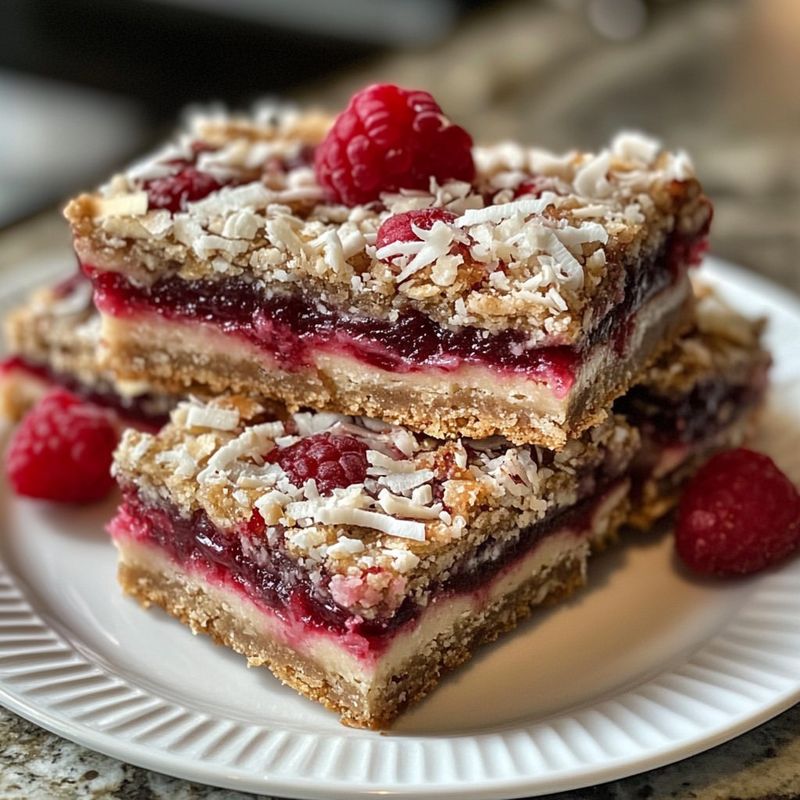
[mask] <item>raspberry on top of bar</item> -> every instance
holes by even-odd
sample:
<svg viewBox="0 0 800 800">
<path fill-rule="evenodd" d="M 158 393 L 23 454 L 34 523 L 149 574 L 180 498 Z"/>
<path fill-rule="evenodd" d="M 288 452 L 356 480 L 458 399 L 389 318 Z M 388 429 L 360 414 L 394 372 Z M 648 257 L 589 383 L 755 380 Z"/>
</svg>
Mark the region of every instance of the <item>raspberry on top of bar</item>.
<svg viewBox="0 0 800 800">
<path fill-rule="evenodd" d="M 280 551 L 293 566 L 280 569 L 308 574 L 310 595 L 319 604 L 336 604 L 337 613 L 368 620 L 391 617 L 404 601 L 423 606 L 435 587 L 474 580 L 480 567 L 496 571 L 547 531 L 539 528 L 529 542 L 524 533 L 581 504 L 591 505 L 621 481 L 638 445 L 638 436 L 621 418 L 613 417 L 557 454 L 534 447 L 513 447 L 503 440 L 441 442 L 375 421 L 324 413 L 297 413 L 285 419 L 267 419 L 260 405 L 239 396 L 203 403 L 184 401 L 172 414 L 172 421 L 156 436 L 128 429 L 116 454 L 115 473 L 125 497 L 121 513 L 145 518 L 162 512 L 187 521 L 193 543 L 213 528 L 217 541 L 199 545 L 207 559 L 225 561 L 226 544 L 243 548 L 244 558 L 263 564 Z M 162 534 L 166 543 L 174 546 L 178 537 L 174 531 Z M 286 593 L 298 581 L 284 577 Z"/>
</svg>

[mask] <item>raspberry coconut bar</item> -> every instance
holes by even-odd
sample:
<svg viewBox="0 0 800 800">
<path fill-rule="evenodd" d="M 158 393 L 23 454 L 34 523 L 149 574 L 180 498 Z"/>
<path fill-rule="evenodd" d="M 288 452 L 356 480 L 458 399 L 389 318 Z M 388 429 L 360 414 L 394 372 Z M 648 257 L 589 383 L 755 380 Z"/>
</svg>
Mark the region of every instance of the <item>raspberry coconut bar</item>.
<svg viewBox="0 0 800 800">
<path fill-rule="evenodd" d="M 4 322 L 6 344 L 10 355 L 0 362 L 0 416 L 15 423 L 49 390 L 60 387 L 94 404 L 113 409 L 126 423 L 158 427 L 166 421 L 176 398 L 154 392 L 145 384 L 124 384 L 114 380 L 112 375 L 100 367 L 99 359 L 101 319 L 93 304 L 91 284 L 82 273 L 78 272 L 54 285 L 35 290 L 23 304 L 9 313 Z"/>
<path fill-rule="evenodd" d="M 559 448 L 606 415 L 611 404 L 692 321 L 691 291 L 686 272 L 702 253 L 712 211 L 685 154 L 663 152 L 656 142 L 635 134 L 621 134 L 601 152 L 556 154 L 510 144 L 473 148 L 468 134 L 448 121 L 428 94 L 378 85 L 358 93 L 335 121 L 316 114 L 275 112 L 247 117 L 195 117 L 174 141 L 90 194 L 78 196 L 66 208 L 79 258 L 94 283 L 109 368 L 124 380 L 145 381 L 170 393 L 236 393 L 279 400 L 292 409 L 303 407 L 378 418 L 442 438 L 502 435 L 512 441 Z"/>
<path fill-rule="evenodd" d="M 684 486 L 702 464 L 717 452 L 742 445 L 752 433 L 765 396 L 770 356 L 761 343 L 765 320 L 749 319 L 734 311 L 705 285 L 697 288 L 697 309 L 696 328 L 683 337 L 648 370 L 642 382 L 616 401 L 614 409 L 639 431 L 643 444 L 633 466 L 633 510 L 627 523 L 640 529 L 648 529 L 676 505 Z"/>
<path fill-rule="evenodd" d="M 564 597 L 583 584 L 589 550 L 613 537 L 628 511 L 628 466 L 638 446 L 638 435 L 620 417 L 612 417 L 556 454 L 536 447 L 514 447 L 502 439 L 439 442 L 397 426 L 327 413 L 298 413 L 281 420 L 269 418 L 253 400 L 234 397 L 179 404 L 169 424 L 156 435 L 127 430 L 116 454 L 115 471 L 124 499 L 110 529 L 119 552 L 119 580 L 124 590 L 145 605 L 157 604 L 192 628 L 246 656 L 250 665 L 265 665 L 285 683 L 340 714 L 346 725 L 376 728 L 387 726 L 403 708 L 427 694 L 446 671 L 469 659 L 476 647 L 511 629 L 537 606 Z"/>
</svg>

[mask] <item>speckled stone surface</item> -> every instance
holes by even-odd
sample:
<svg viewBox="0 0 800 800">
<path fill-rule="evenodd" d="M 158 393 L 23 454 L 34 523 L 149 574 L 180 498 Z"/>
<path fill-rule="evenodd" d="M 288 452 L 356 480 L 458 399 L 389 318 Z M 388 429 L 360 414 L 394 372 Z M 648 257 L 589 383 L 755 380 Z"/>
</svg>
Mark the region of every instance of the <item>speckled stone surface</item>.
<svg viewBox="0 0 800 800">
<path fill-rule="evenodd" d="M 481 140 L 515 138 L 552 147 L 597 146 L 619 127 L 639 126 L 691 151 L 716 209 L 713 252 L 764 274 L 795 291 L 800 291 L 800 97 L 796 87 L 800 68 L 800 4 L 794 0 L 772 0 L 653 3 L 651 18 L 640 37 L 624 44 L 599 38 L 587 21 L 587 1 L 563 0 L 559 2 L 508 3 L 472 19 L 448 42 L 434 50 L 393 56 L 309 90 L 307 96 L 337 106 L 356 88 L 372 80 L 389 80 L 431 89 L 449 113 Z M 0 707 L 0 800 L 243 800 L 254 796 L 196 785 L 143 770 L 91 752 L 40 729 Z M 671 766 L 601 786 L 552 796 L 564 800 L 636 800 L 659 797 L 680 800 L 787 800 L 800 797 L 800 705 L 731 742 Z M 67 252 L 67 230 L 55 214 L 48 214 L 0 237 L 0 269 L 13 269 L 14 263 L 37 252 Z"/>
</svg>

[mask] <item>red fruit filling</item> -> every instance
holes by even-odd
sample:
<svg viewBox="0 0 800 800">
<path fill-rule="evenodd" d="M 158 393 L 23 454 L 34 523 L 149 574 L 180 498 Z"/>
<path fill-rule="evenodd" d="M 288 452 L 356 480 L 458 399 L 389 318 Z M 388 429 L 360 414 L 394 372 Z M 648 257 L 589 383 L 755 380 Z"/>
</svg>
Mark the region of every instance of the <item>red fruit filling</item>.
<svg viewBox="0 0 800 800">
<path fill-rule="evenodd" d="M 355 484 L 363 483 L 367 474 L 366 446 L 363 442 L 349 435 L 337 435 L 323 433 L 301 439 L 288 447 L 276 449 L 269 453 L 266 460 L 273 463 L 278 463 L 297 486 L 302 486 L 308 479 L 314 479 L 321 495 L 331 494 L 335 488 L 343 488 Z"/>
<path fill-rule="evenodd" d="M 174 320 L 192 320 L 212 324 L 224 332 L 241 336 L 271 355 L 285 370 L 298 370 L 311 363 L 314 353 L 320 350 L 345 354 L 372 366 L 394 373 L 405 373 L 433 369 L 450 372 L 466 364 L 488 365 L 501 372 L 520 373 L 549 384 L 555 393 L 564 394 L 572 386 L 580 355 L 570 347 L 522 349 L 527 336 L 520 332 L 506 331 L 487 338 L 481 330 L 470 327 L 451 332 L 418 311 L 406 312 L 393 322 L 340 313 L 302 295 L 265 297 L 248 282 L 241 280 L 186 282 L 177 278 L 163 280 L 148 288 L 133 286 L 117 273 L 98 273 L 95 278 L 95 300 L 98 308 L 117 317 L 146 311 Z"/>
<path fill-rule="evenodd" d="M 101 499 L 109 493 L 114 485 L 110 472 L 112 455 L 117 443 L 117 431 L 107 412 L 85 403 L 64 390 L 54 390 L 43 398 L 24 418 L 15 432 L 6 456 L 6 467 L 9 480 L 15 492 L 20 495 L 66 503 L 85 503 Z"/>
<path fill-rule="evenodd" d="M 676 549 L 681 559 L 692 571 L 706 575 L 729 576 L 754 573 L 784 559 L 800 546 L 800 493 L 769 457 L 744 448 L 717 454 L 701 468 L 685 490 L 680 505 L 676 538 Z"/>
<path fill-rule="evenodd" d="M 472 182 L 475 172 L 471 149 L 473 140 L 464 129 L 449 122 L 431 95 L 427 92 L 409 90 L 390 84 L 368 86 L 354 95 L 345 110 L 338 116 L 323 142 L 315 150 L 315 168 L 318 181 L 332 200 L 351 205 L 373 201 L 384 191 L 395 191 L 401 188 L 428 189 L 432 177 L 441 182 L 451 178 Z"/>
<path fill-rule="evenodd" d="M 689 444 L 709 439 L 761 401 L 766 385 L 766 365 L 759 365 L 747 384 L 731 383 L 722 379 L 709 379 L 698 382 L 690 391 L 679 398 L 667 399 L 642 384 L 636 386 L 614 403 L 614 411 L 623 415 L 639 430 L 648 441 L 664 446 L 680 443 Z"/>
<path fill-rule="evenodd" d="M 236 588 L 252 599 L 283 615 L 287 613 L 310 627 L 359 638 L 369 651 L 379 652 L 386 648 L 397 630 L 415 621 L 424 609 L 408 598 L 389 615 L 370 620 L 352 616 L 350 612 L 333 601 L 328 588 L 331 576 L 325 572 L 314 581 L 285 550 L 280 529 L 274 529 L 268 546 L 258 526 L 245 525 L 237 532 L 220 530 L 203 511 L 197 511 L 189 518 L 183 517 L 175 507 L 168 504 L 156 506 L 144 501 L 131 487 L 124 491 L 124 501 L 110 529 L 114 536 L 129 537 L 160 546 L 179 564 L 202 570 L 208 578 Z M 573 506 L 525 529 L 518 538 L 490 537 L 474 552 L 454 563 L 447 580 L 433 587 L 433 597 L 478 591 L 496 575 L 533 550 L 544 537 L 564 527 L 574 531 L 589 529 L 595 509 L 616 485 L 613 478 L 590 474 L 586 476 L 585 489 L 592 494 Z M 248 554 L 255 550 L 259 553 L 257 560 Z"/>
<path fill-rule="evenodd" d="M 175 174 L 151 180 L 145 183 L 144 188 L 148 196 L 148 208 L 167 209 L 173 214 L 185 210 L 187 203 L 199 201 L 224 185 L 207 173 L 202 172 L 192 165 L 187 165 Z"/>
</svg>

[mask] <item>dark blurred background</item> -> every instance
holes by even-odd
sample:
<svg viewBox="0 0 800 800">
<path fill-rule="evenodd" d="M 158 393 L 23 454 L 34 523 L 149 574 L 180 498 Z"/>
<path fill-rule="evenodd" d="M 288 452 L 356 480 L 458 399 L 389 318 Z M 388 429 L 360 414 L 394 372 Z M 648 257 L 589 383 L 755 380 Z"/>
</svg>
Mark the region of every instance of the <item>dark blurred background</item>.
<svg viewBox="0 0 800 800">
<path fill-rule="evenodd" d="M 184 104 L 218 100 L 237 108 L 265 95 L 281 95 L 338 109 L 353 90 L 370 81 L 387 80 L 431 90 L 448 113 L 481 141 L 514 138 L 558 149 L 600 146 L 619 127 L 639 127 L 691 152 L 716 207 L 713 250 L 800 289 L 800 271 L 793 259 L 800 243 L 800 6 L 797 0 L 559 0 L 489 2 L 481 0 L 1 0 L 0 5 L 0 228 L 38 248 L 65 235 L 53 211 L 30 219 L 76 189 L 92 184 L 167 133 Z"/>
</svg>

